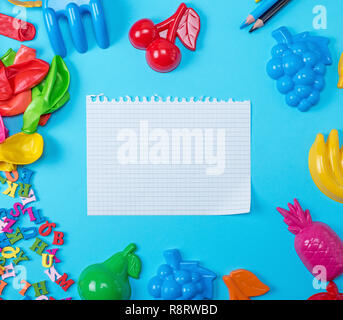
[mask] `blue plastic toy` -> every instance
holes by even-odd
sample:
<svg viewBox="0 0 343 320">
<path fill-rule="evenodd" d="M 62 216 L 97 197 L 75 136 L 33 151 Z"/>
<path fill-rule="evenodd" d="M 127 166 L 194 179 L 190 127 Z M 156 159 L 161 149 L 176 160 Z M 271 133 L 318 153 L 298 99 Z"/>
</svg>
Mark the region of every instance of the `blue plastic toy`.
<svg viewBox="0 0 343 320">
<path fill-rule="evenodd" d="M 164 256 L 167 263 L 160 266 L 157 272 L 157 276 L 154 277 L 149 281 L 148 288 L 149 293 L 156 299 L 169 300 L 199 300 L 212 299 L 213 293 L 213 281 L 216 277 L 216 274 L 199 266 L 199 262 L 193 261 L 182 261 L 182 258 L 178 249 L 164 251 Z"/>
<path fill-rule="evenodd" d="M 109 39 L 105 17 L 104 11 L 100 0 L 43 0 L 43 10 L 44 20 L 52 47 L 56 54 L 65 57 L 67 52 L 58 21 L 61 16 L 67 18 L 70 29 L 73 42 L 77 51 L 81 53 L 87 52 L 88 48 L 87 40 L 85 30 L 82 21 L 82 15 L 85 13 L 91 13 L 96 40 L 100 48 L 105 49 L 109 47 Z"/>
<path fill-rule="evenodd" d="M 267 65 L 267 73 L 272 79 L 277 80 L 277 87 L 278 91 L 286 96 L 286 103 L 292 107 L 296 107 L 301 111 L 306 111 L 319 102 L 320 98 L 320 92 L 325 88 L 325 81 L 324 76 L 326 72 L 326 66 L 332 64 L 331 55 L 328 48 L 329 40 L 328 38 L 316 36 L 311 36 L 309 32 L 305 32 L 292 36 L 286 27 L 281 27 L 273 32 L 272 35 L 276 40 L 279 43 L 273 47 L 271 52 L 272 58 Z"/>
</svg>

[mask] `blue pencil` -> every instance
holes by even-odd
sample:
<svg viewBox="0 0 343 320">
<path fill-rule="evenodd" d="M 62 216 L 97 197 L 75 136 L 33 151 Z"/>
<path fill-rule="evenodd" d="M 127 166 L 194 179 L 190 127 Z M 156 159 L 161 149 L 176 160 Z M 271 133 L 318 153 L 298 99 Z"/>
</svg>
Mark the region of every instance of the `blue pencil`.
<svg viewBox="0 0 343 320">
<path fill-rule="evenodd" d="M 240 29 L 242 29 L 247 26 L 254 22 L 271 7 L 279 0 L 265 0 L 254 10 L 252 11 L 245 21 L 244 21 L 240 27 Z"/>
</svg>

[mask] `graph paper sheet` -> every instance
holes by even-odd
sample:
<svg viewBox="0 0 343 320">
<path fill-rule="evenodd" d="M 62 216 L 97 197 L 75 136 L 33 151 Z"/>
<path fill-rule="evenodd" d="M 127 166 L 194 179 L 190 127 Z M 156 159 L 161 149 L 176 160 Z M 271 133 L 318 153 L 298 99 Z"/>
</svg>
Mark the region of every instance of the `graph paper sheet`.
<svg viewBox="0 0 343 320">
<path fill-rule="evenodd" d="M 88 215 L 221 215 L 246 213 L 250 212 L 251 190 L 250 159 L 250 102 L 221 101 L 205 99 L 198 101 L 184 99 L 159 101 L 154 98 L 132 99 L 128 98 L 109 101 L 106 97 L 87 96 L 87 191 Z"/>
</svg>

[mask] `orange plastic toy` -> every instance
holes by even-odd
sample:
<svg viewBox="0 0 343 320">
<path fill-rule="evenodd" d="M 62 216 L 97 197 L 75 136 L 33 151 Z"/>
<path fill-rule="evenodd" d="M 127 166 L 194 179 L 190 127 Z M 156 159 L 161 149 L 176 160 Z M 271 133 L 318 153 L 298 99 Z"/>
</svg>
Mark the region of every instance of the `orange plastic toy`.
<svg viewBox="0 0 343 320">
<path fill-rule="evenodd" d="M 252 272 L 242 269 L 231 271 L 230 275 L 223 276 L 223 280 L 229 290 L 230 300 L 251 300 L 250 297 L 260 296 L 268 292 L 270 288 L 259 280 Z"/>
</svg>

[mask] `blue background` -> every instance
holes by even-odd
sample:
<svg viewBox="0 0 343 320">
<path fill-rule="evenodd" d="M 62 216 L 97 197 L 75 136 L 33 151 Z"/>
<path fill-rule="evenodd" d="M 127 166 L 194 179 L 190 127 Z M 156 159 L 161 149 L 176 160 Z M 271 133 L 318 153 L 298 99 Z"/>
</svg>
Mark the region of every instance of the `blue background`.
<svg viewBox="0 0 343 320">
<path fill-rule="evenodd" d="M 46 143 L 43 159 L 28 167 L 36 172 L 33 183 L 40 201 L 34 204 L 38 208 L 66 234 L 66 242 L 58 254 L 63 263 L 55 265 L 60 273 L 65 272 L 76 281 L 84 266 L 104 260 L 131 242 L 137 243 L 143 266 L 140 280 L 131 280 L 134 299 L 150 299 L 146 287 L 149 280 L 163 260 L 163 250 L 179 247 L 185 260 L 200 260 L 203 266 L 216 272 L 218 277 L 214 284 L 214 299 L 228 299 L 229 295 L 221 277 L 238 268 L 244 268 L 253 272 L 272 289 L 264 299 L 305 299 L 317 292 L 312 285 L 313 278 L 297 257 L 293 246 L 294 238 L 275 209 L 298 197 L 303 207 L 311 210 L 314 220 L 325 221 L 343 237 L 342 204 L 336 203 L 322 194 L 312 181 L 307 164 L 308 153 L 317 133 L 328 134 L 332 128 L 342 129 L 342 93 L 337 88 L 337 65 L 343 43 L 341 16 L 343 5 L 340 1 L 314 0 L 293 1 L 263 29 L 251 35 L 247 29 L 239 31 L 239 25 L 255 5 L 253 0 L 236 1 L 220 0 L 195 0 L 188 2 L 201 16 L 202 24 L 197 51 L 193 53 L 182 47 L 183 60 L 178 69 L 170 74 L 160 74 L 151 70 L 145 62 L 144 53 L 133 48 L 128 41 L 128 32 L 131 25 L 140 18 L 147 17 L 159 22 L 170 16 L 181 2 L 176 0 L 161 1 L 157 0 L 104 0 L 112 46 L 105 51 L 96 47 L 89 18 L 85 19 L 89 42 L 89 52 L 83 55 L 78 54 L 71 44 L 66 23 L 61 23 L 69 51 L 66 61 L 71 73 L 71 101 L 51 118 L 47 126 L 39 129 Z M 123 96 L 150 96 L 156 94 L 161 96 L 233 98 L 239 100 L 252 99 L 252 208 L 250 214 L 237 216 L 127 217 L 123 216 L 103 217 L 88 217 L 86 209 L 86 146 L 85 95 L 103 93 L 112 98 Z M 326 75 L 327 85 L 321 96 L 321 103 L 306 113 L 302 113 L 285 105 L 283 96 L 277 92 L 274 81 L 267 77 L 265 69 L 274 41 L 270 32 L 284 24 L 293 32 L 313 31 L 318 35 L 329 36 L 333 62 Z M 39 256 L 29 250 L 32 241 L 18 243 L 32 259 L 25 263 L 30 283 L 46 280 L 50 296 L 57 298 L 69 297 L 78 298 L 76 285 L 66 294 L 46 277 L 40 264 Z M 49 44 L 40 9 L 27 10 L 27 19 L 36 25 L 38 32 L 35 41 L 24 43 L 37 49 L 38 57 L 50 62 L 54 55 Z M 326 5 L 328 17 L 328 30 L 312 30 L 313 8 L 316 4 Z M 22 120 L 22 116 L 4 119 L 12 134 L 20 130 Z M 0 37 L 0 45 L 2 54 L 10 47 L 17 50 L 20 44 L 16 41 Z M 9 285 L 2 296 L 6 299 L 18 299 L 23 298 Z M 3 0 L 0 5 L 0 12 L 15 15 L 12 5 Z M 1 207 L 11 207 L 14 203 L 7 196 L 0 196 Z M 337 283 L 343 291 L 343 280 L 338 278 Z M 33 289 L 27 293 L 33 299 Z M 46 241 L 53 243 L 50 236 Z"/>
</svg>

